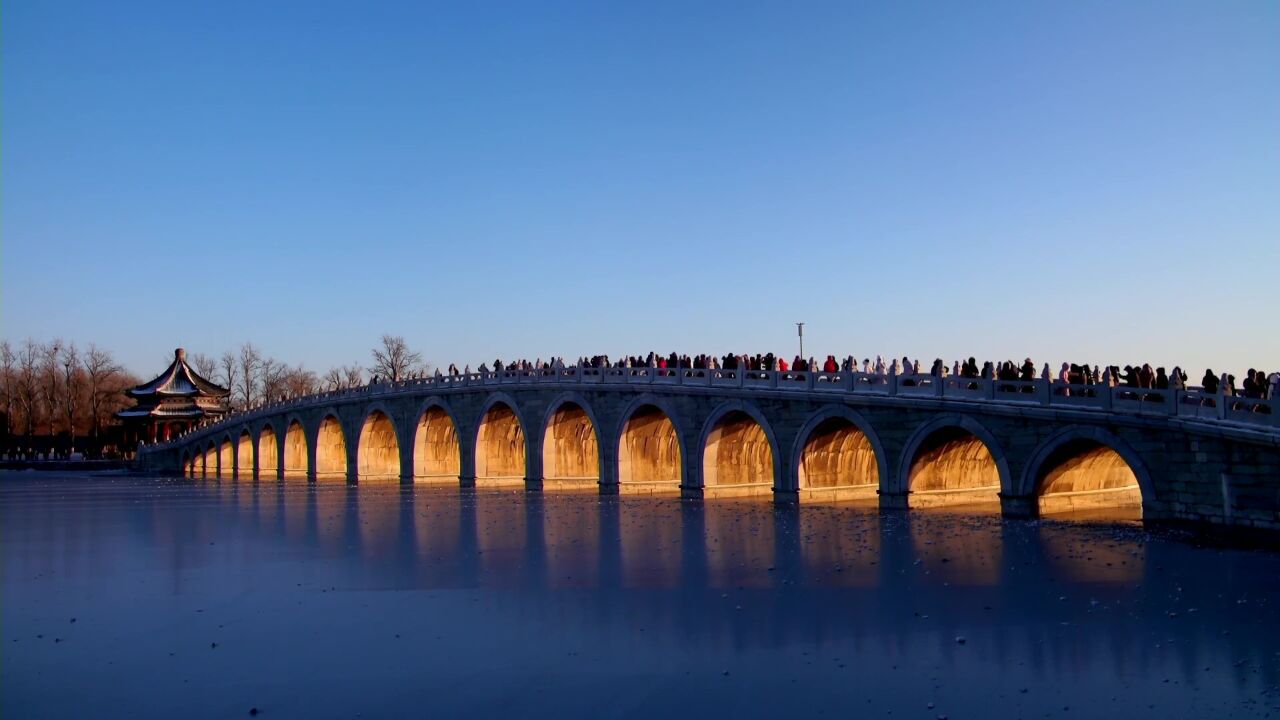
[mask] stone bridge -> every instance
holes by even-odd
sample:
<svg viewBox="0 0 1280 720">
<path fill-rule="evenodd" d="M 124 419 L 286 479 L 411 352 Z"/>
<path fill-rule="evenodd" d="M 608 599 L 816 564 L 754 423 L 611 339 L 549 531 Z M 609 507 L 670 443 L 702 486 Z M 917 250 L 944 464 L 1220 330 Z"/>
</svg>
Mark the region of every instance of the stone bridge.
<svg viewBox="0 0 1280 720">
<path fill-rule="evenodd" d="M 508 371 L 408 380 L 298 398 L 240 413 L 163 443 L 139 448 L 140 466 L 151 471 L 258 481 L 289 479 L 458 483 L 462 486 L 509 485 L 535 490 L 586 487 L 604 493 L 669 493 L 687 498 L 770 495 L 778 502 L 839 501 L 877 503 L 883 508 L 946 506 L 988 508 L 1017 518 L 1056 514 L 1126 516 L 1156 521 L 1187 521 L 1280 530 L 1280 403 L 1180 390 L 1065 385 L 1051 380 L 1015 381 L 866 374 L 683 369 L 570 367 L 556 370 Z"/>
</svg>

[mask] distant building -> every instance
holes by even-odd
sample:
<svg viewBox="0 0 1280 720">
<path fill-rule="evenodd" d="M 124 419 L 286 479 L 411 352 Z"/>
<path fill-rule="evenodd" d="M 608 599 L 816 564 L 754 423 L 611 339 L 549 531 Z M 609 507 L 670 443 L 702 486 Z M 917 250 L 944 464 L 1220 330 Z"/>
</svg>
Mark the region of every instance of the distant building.
<svg viewBox="0 0 1280 720">
<path fill-rule="evenodd" d="M 135 445 L 139 441 L 154 442 L 168 440 L 180 433 L 204 423 L 218 420 L 229 411 L 227 400 L 230 391 L 202 377 L 186 363 L 184 349 L 177 348 L 174 360 L 167 369 L 154 379 L 126 391 L 127 395 L 136 401 L 136 406 L 116 413 L 125 426 L 125 446 Z"/>
</svg>

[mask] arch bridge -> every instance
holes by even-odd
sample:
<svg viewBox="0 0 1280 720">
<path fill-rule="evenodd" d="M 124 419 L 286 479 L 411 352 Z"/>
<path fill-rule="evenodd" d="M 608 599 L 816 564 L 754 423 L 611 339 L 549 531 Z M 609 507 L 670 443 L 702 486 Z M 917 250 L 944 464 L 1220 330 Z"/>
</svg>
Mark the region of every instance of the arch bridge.
<svg viewBox="0 0 1280 720">
<path fill-rule="evenodd" d="M 935 507 L 986 508 L 1016 517 L 1117 512 L 1156 521 L 1187 521 L 1280 530 L 1280 424 L 1275 402 L 1205 394 L 1201 391 L 1070 386 L 1047 380 L 1016 381 L 867 374 L 647 368 L 577 368 L 507 371 L 418 379 L 313 395 L 253 409 L 138 451 L 144 469 L 242 480 L 389 481 L 525 487 L 530 490 L 588 488 L 604 493 L 666 493 L 691 498 L 767 495 L 779 502 L 871 502 L 883 508 Z"/>
</svg>

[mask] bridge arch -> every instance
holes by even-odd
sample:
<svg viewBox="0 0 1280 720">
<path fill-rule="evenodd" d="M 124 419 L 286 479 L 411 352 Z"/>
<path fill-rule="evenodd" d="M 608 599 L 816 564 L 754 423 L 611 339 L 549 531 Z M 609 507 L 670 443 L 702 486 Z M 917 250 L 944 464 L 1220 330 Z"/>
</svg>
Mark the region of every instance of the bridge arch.
<svg viewBox="0 0 1280 720">
<path fill-rule="evenodd" d="M 401 471 L 400 446 L 396 425 L 390 413 L 382 403 L 374 403 L 366 409 L 357 444 L 357 471 L 359 479 L 398 479 Z"/>
<path fill-rule="evenodd" d="M 750 403 L 733 400 L 722 403 L 708 417 L 702 428 L 699 445 L 702 450 L 702 485 L 707 495 L 726 496 L 764 494 L 780 488 L 781 464 L 776 438 L 768 421 L 756 406 Z"/>
<path fill-rule="evenodd" d="M 680 487 L 685 484 L 686 434 L 680 423 L 680 416 L 663 398 L 647 393 L 634 398 L 623 410 L 616 437 L 617 478 L 620 492 L 678 492 Z"/>
<path fill-rule="evenodd" d="M 1026 465 L 1018 484 L 1018 494 L 1034 498 L 1038 516 L 1073 514 L 1102 519 L 1142 518 L 1145 503 L 1155 498 L 1154 484 L 1143 459 L 1129 444 L 1103 428 L 1079 425 L 1073 425 L 1061 429 L 1042 442 Z"/>
<path fill-rule="evenodd" d="M 302 420 L 295 415 L 290 415 L 286 420 L 283 451 L 282 456 L 284 478 L 308 478 L 310 466 L 309 438 Z"/>
<path fill-rule="evenodd" d="M 253 438 L 248 427 L 242 427 L 239 432 L 235 450 L 235 476 L 239 479 L 252 478 L 254 447 Z"/>
<path fill-rule="evenodd" d="M 317 479 L 338 479 L 347 477 L 347 442 L 340 418 L 335 410 L 329 409 L 324 412 L 316 429 L 315 454 L 315 475 Z"/>
<path fill-rule="evenodd" d="M 518 405 L 512 397 L 505 393 L 495 392 L 488 397 L 479 414 L 474 437 L 474 464 L 477 483 L 483 480 L 493 484 L 512 484 L 528 477 L 529 451 L 526 430 L 527 424 L 521 416 Z"/>
<path fill-rule="evenodd" d="M 882 444 L 871 423 L 859 413 L 845 406 L 827 406 L 812 414 L 801 428 L 792 447 L 789 471 L 789 489 L 799 490 L 805 499 L 853 500 L 858 499 L 875 500 L 879 490 L 888 488 L 889 462 Z"/>
<path fill-rule="evenodd" d="M 568 392 L 562 394 L 550 403 L 541 423 L 542 441 L 541 445 L 543 480 L 566 485 L 594 485 L 599 482 L 604 462 L 599 432 L 599 423 L 589 403 L 576 392 Z"/>
<path fill-rule="evenodd" d="M 217 466 L 217 446 L 215 440 L 210 440 L 201 457 L 201 467 L 202 477 L 210 477 L 211 472 L 216 478 Z"/>
<path fill-rule="evenodd" d="M 266 422 L 258 429 L 257 440 L 258 478 L 274 478 L 278 477 L 280 449 L 277 430 L 272 423 Z"/>
<path fill-rule="evenodd" d="M 1006 454 L 1001 445 L 987 428 L 970 416 L 948 413 L 934 418 L 920 426 L 907 442 L 899 463 L 895 492 L 908 494 L 910 507 L 963 506 L 988 505 L 998 507 L 1001 493 L 1009 493 L 1012 483 Z"/>
<path fill-rule="evenodd" d="M 232 437 L 229 433 L 225 433 L 219 444 L 217 452 L 217 470 L 219 478 L 229 478 L 233 476 L 234 464 L 234 449 Z"/>
<path fill-rule="evenodd" d="M 429 398 L 418 408 L 413 445 L 413 478 L 434 482 L 457 481 L 461 473 L 462 450 L 456 417 L 451 408 L 438 398 Z"/>
</svg>

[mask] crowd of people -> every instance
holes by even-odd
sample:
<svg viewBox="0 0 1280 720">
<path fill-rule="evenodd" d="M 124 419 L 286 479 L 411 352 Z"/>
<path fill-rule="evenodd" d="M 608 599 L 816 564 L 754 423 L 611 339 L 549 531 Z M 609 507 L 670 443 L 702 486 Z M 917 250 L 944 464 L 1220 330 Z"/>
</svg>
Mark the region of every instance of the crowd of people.
<svg viewBox="0 0 1280 720">
<path fill-rule="evenodd" d="M 916 385 L 918 376 L 951 377 L 999 381 L 1001 390 L 1032 392 L 1031 386 L 1011 384 L 1047 379 L 1059 387 L 1054 391 L 1062 394 L 1089 393 L 1089 386 L 1100 386 L 1158 390 L 1186 390 L 1189 377 L 1182 368 L 1152 367 L 1149 363 L 1101 367 L 1095 364 L 1063 362 L 1055 374 L 1047 362 L 1039 369 L 1029 357 L 1022 361 L 985 362 L 980 366 L 974 357 L 949 363 L 940 358 L 935 359 L 926 370 L 919 359 L 894 358 L 887 362 L 880 356 L 858 360 L 853 354 L 840 359 L 828 354 L 823 361 L 796 355 L 790 361 L 773 353 L 710 355 L 663 354 L 652 352 L 612 359 L 607 355 L 581 357 L 567 366 L 563 357 L 505 362 L 497 358 L 490 364 L 482 363 L 474 372 L 531 371 L 559 370 L 576 365 L 593 368 L 644 368 L 667 369 L 773 371 L 788 373 L 817 372 L 856 372 L 879 377 L 904 376 L 903 384 Z M 1234 375 L 1206 370 L 1200 382 L 1205 393 L 1267 400 L 1280 398 L 1280 372 L 1267 372 L 1251 368 L 1239 387 Z M 473 372 L 469 365 L 462 368 L 450 363 L 446 372 L 435 371 L 436 376 L 456 376 Z"/>
</svg>

